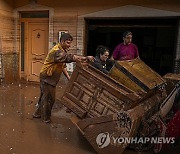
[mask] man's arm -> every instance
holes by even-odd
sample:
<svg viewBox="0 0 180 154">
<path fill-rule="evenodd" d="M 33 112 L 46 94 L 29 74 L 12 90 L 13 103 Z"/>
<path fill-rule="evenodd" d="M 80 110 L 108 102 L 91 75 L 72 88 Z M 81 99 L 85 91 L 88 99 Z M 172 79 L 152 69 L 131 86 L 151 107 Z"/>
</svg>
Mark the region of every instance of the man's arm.
<svg viewBox="0 0 180 154">
<path fill-rule="evenodd" d="M 80 55 L 72 54 L 68 54 L 64 52 L 63 52 L 60 50 L 56 51 L 56 52 L 54 56 L 54 62 L 60 63 L 67 62 L 65 63 L 76 62 L 84 62 L 93 61 L 94 59 L 94 57 L 92 56 L 87 56 L 85 57 Z"/>
<path fill-rule="evenodd" d="M 86 56 L 86 57 L 78 55 L 74 55 L 73 58 L 75 62 L 83 62 L 94 61 L 94 57 L 92 56 Z"/>
<path fill-rule="evenodd" d="M 123 61 L 124 60 L 128 60 L 132 59 L 130 55 L 121 57 L 120 58 L 119 60 Z"/>
<path fill-rule="evenodd" d="M 136 58 L 140 59 L 139 54 L 139 52 L 138 47 L 134 44 L 135 45 L 135 49 L 136 53 L 135 54 L 135 58 Z"/>
<path fill-rule="evenodd" d="M 69 81 L 70 80 L 70 76 L 69 75 L 66 67 L 64 68 L 63 69 L 63 73 L 66 77 Z"/>
<path fill-rule="evenodd" d="M 59 50 L 55 52 L 54 57 L 54 62 L 59 63 L 67 63 L 74 62 L 73 57 L 75 55 L 71 54 L 68 54 L 60 50 Z"/>
<path fill-rule="evenodd" d="M 111 60 L 119 60 L 119 44 L 114 50 L 112 55 Z"/>
</svg>

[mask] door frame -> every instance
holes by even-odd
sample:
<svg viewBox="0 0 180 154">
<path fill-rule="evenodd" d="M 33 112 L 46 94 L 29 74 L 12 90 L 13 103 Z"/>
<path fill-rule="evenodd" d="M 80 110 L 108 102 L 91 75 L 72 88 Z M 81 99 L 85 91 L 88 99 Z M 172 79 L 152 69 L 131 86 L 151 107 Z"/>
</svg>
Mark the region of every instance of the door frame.
<svg viewBox="0 0 180 154">
<path fill-rule="evenodd" d="M 19 66 L 18 64 L 19 70 L 19 78 L 21 79 L 25 79 L 27 82 L 27 71 L 21 71 L 21 21 L 23 21 L 23 20 L 27 22 L 27 20 L 31 20 L 31 18 L 26 18 L 22 19 L 20 18 L 20 14 L 24 12 L 33 12 L 44 11 L 48 11 L 49 13 L 49 18 L 33 18 L 32 20 L 36 21 L 41 20 L 49 20 L 49 38 L 48 47 L 49 49 L 53 47 L 53 34 L 54 36 L 53 30 L 53 26 L 54 8 L 45 6 L 44 5 L 40 5 L 36 3 L 34 4 L 30 4 L 17 8 L 13 10 L 14 22 L 14 40 L 14 44 L 13 44 L 15 52 L 19 54 Z M 26 66 L 23 67 L 26 69 Z M 25 32 L 26 34 L 26 31 Z"/>
<path fill-rule="evenodd" d="M 19 68 L 20 72 L 20 76 L 21 80 L 22 78 L 26 80 L 27 81 L 28 81 L 29 71 L 29 53 L 30 55 L 29 51 L 30 53 L 29 48 L 29 43 L 28 45 L 29 39 L 29 24 L 32 23 L 47 23 L 49 22 L 49 18 L 25 18 L 21 19 L 20 17 L 19 22 L 21 22 L 19 23 L 24 22 L 25 26 L 24 33 L 25 31 L 24 36 L 24 62 L 25 62 L 24 65 L 24 71 L 21 71 L 21 62 L 22 60 L 21 53 L 20 51 L 19 54 L 19 58 L 20 62 L 19 66 L 20 70 Z M 21 37 L 20 39 L 20 44 L 21 42 Z M 49 48 L 49 43 L 48 45 L 48 50 Z M 21 34 L 21 29 L 20 32 Z M 21 49 L 19 50 L 21 51 Z"/>
<path fill-rule="evenodd" d="M 25 62 L 24 65 L 24 71 L 21 71 L 21 69 L 20 69 L 20 74 L 21 78 L 26 79 L 24 80 L 29 81 L 28 78 L 29 74 L 29 70 L 31 66 L 29 66 L 29 59 L 30 53 L 29 48 L 30 50 L 29 45 L 29 24 L 34 23 L 48 23 L 49 21 L 49 19 L 47 18 L 28 18 L 24 19 L 25 18 L 19 20 L 20 24 L 22 22 L 24 22 L 25 26 L 24 32 L 25 30 L 24 37 L 24 62 Z M 22 58 L 21 55 L 21 51 L 20 54 L 20 62 L 19 69 L 20 67 L 21 68 L 21 62 Z M 48 47 L 49 49 L 49 45 L 48 43 Z"/>
</svg>

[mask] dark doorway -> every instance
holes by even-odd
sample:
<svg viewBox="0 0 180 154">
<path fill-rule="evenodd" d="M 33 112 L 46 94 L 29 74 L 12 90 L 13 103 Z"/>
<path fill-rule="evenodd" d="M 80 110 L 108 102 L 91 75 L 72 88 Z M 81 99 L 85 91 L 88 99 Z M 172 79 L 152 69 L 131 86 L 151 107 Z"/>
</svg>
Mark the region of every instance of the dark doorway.
<svg viewBox="0 0 180 154">
<path fill-rule="evenodd" d="M 104 45 L 110 48 L 111 54 L 117 45 L 122 42 L 122 36 L 123 32 L 128 30 L 133 33 L 133 43 L 137 45 L 139 50 L 140 57 L 146 64 L 152 68 L 157 72 L 162 75 L 163 75 L 169 72 L 173 72 L 173 68 L 175 56 L 175 48 L 177 35 L 176 35 L 178 20 L 173 18 L 167 19 L 162 18 L 158 19 L 156 18 L 154 19 L 86 19 L 86 25 L 87 35 L 86 39 L 87 43 L 86 52 L 87 50 L 87 55 L 91 55 L 95 56 L 96 47 L 99 45 Z"/>
</svg>

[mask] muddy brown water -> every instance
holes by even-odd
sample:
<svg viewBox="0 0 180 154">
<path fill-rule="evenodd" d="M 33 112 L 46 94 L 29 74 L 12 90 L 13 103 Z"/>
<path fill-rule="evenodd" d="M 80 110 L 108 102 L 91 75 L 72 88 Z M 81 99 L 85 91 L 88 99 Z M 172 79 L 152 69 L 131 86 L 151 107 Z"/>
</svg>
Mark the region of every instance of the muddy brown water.
<svg viewBox="0 0 180 154">
<path fill-rule="evenodd" d="M 73 113 L 66 113 L 66 108 L 58 102 L 56 102 L 53 108 L 52 115 L 52 124 L 47 124 L 43 123 L 40 119 L 33 119 L 32 115 L 35 109 L 35 106 L 38 100 L 40 91 L 38 84 L 26 83 L 14 83 L 10 84 L 4 84 L 0 85 L 0 154 L 92 154 L 96 153 L 91 146 L 71 121 L 70 119 Z M 65 85 L 58 85 L 56 95 L 57 98 L 61 96 L 64 89 L 65 89 Z M 132 151 L 127 150 L 124 152 L 125 154 L 138 153 Z M 174 153 L 179 153 L 180 148 L 174 150 Z M 172 149 L 168 150 L 172 153 Z M 169 153 L 168 151 L 165 152 Z"/>
<path fill-rule="evenodd" d="M 9 84 L 7 85 L 0 85 L 0 154 L 58 154 L 62 153 L 71 154 L 82 154 L 87 153 L 91 154 L 95 153 L 93 149 L 81 134 L 70 120 L 70 117 L 73 115 L 65 112 L 65 107 L 57 103 L 54 106 L 52 116 L 52 123 L 48 124 L 42 123 L 40 119 L 33 119 L 32 114 L 35 109 L 35 105 L 39 97 L 39 85 L 31 84 Z M 58 87 L 58 95 L 64 88 L 62 87 Z"/>
</svg>

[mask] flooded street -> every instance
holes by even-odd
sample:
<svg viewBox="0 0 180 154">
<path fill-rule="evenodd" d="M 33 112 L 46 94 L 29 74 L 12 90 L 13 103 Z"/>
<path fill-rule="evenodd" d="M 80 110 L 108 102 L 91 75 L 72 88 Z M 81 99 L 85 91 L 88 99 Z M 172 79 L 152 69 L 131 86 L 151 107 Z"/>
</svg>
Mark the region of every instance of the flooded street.
<svg viewBox="0 0 180 154">
<path fill-rule="evenodd" d="M 52 113 L 52 123 L 48 124 L 43 123 L 40 119 L 33 119 L 32 115 L 35 110 L 35 106 L 38 100 L 40 91 L 38 84 L 29 83 L 13 84 L 6 84 L 0 85 L 0 154 L 58 154 L 62 153 L 69 154 L 94 154 L 95 152 L 91 146 L 78 130 L 74 124 L 72 123 L 70 119 L 73 115 L 73 113 L 66 113 L 66 108 L 57 101 L 54 105 Z M 57 88 L 56 97 L 60 97 L 66 85 L 59 84 Z M 166 153 L 169 153 L 170 150 L 172 154 L 173 153 L 179 153 L 179 147 L 167 150 Z M 128 154 L 134 154 L 138 152 L 127 150 L 123 153 Z M 150 154 L 150 151 L 145 154 Z"/>
<path fill-rule="evenodd" d="M 55 154 L 64 153 L 68 154 L 75 153 L 73 154 L 95 153 L 93 149 L 81 134 L 70 120 L 71 114 L 65 112 L 65 107 L 58 103 L 55 104 L 53 109 L 52 116 L 52 123 L 48 124 L 42 123 L 40 119 L 32 119 L 32 113 L 34 112 L 36 103 L 37 103 L 39 96 L 39 85 L 33 84 L 10 84 L 6 85 L 0 85 L 0 146 L 1 154 Z M 58 96 L 65 87 L 58 86 L 57 91 Z"/>
</svg>

